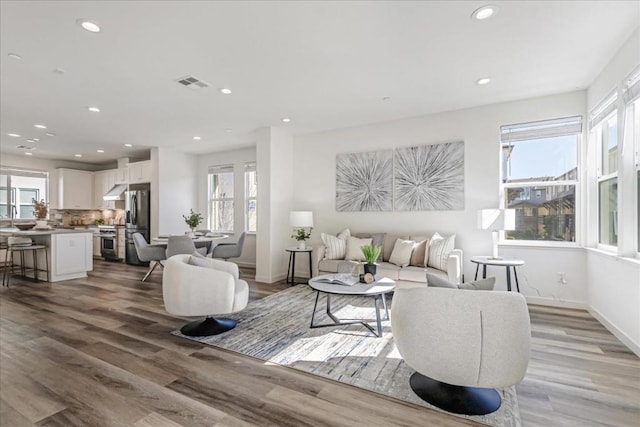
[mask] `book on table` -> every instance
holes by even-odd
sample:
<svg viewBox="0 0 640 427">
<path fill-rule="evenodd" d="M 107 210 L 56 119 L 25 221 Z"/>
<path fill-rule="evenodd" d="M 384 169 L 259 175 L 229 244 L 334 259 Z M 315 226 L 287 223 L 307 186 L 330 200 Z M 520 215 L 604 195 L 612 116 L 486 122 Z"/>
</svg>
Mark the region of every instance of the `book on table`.
<svg viewBox="0 0 640 427">
<path fill-rule="evenodd" d="M 331 275 L 326 275 L 316 279 L 317 282 L 324 283 L 335 284 L 347 286 L 351 286 L 355 285 L 359 283 L 359 277 L 354 277 L 350 274 L 329 274 Z"/>
</svg>

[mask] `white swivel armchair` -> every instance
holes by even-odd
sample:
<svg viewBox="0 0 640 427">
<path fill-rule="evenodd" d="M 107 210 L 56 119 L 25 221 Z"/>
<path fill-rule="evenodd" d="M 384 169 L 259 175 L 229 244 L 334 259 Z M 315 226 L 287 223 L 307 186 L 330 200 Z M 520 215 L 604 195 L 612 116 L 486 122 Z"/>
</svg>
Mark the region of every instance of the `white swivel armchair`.
<svg viewBox="0 0 640 427">
<path fill-rule="evenodd" d="M 522 294 L 499 291 L 458 290 L 428 287 L 398 288 L 393 297 L 391 316 L 392 331 L 397 349 L 407 364 L 417 371 L 411 376 L 410 387 L 422 399 L 433 405 L 450 412 L 471 415 L 480 415 L 493 412 L 501 406 L 501 397 L 495 389 L 519 384 L 526 373 L 530 355 L 530 323 L 526 302 Z"/>
<path fill-rule="evenodd" d="M 185 325 L 180 331 L 186 336 L 206 336 L 219 334 L 234 328 L 236 324 L 235 319 L 214 318 L 213 315 L 227 314 L 239 311 L 245 308 L 248 302 L 249 290 L 247 282 L 240 279 L 237 264 L 208 258 L 197 258 L 187 254 L 174 255 L 166 261 L 163 276 L 163 297 L 166 310 L 170 313 L 180 316 L 206 316 L 205 320 L 199 320 Z"/>
</svg>

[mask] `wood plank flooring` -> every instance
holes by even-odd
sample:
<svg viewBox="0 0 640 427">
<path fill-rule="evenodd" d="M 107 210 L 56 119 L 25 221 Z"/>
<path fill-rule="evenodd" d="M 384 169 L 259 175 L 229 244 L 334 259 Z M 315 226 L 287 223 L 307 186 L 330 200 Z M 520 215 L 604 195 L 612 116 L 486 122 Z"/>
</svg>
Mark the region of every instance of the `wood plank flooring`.
<svg viewBox="0 0 640 427">
<path fill-rule="evenodd" d="M 97 261 L 89 278 L 51 284 L 14 280 L 10 288 L 0 288 L 0 426 L 134 426 L 138 427 L 215 426 L 460 426 L 474 423 L 310 375 L 176 337 L 168 333 L 186 322 L 168 314 L 163 309 L 160 272 L 155 272 L 147 283 L 140 282 L 147 268 Z M 517 388 L 521 416 L 524 426 L 640 426 L 640 360 L 585 311 L 531 306 L 533 346 L 527 377 Z M 258 299 L 287 287 L 284 283 L 271 285 L 255 283 L 249 270 L 242 270 L 251 287 L 251 300 Z"/>
</svg>

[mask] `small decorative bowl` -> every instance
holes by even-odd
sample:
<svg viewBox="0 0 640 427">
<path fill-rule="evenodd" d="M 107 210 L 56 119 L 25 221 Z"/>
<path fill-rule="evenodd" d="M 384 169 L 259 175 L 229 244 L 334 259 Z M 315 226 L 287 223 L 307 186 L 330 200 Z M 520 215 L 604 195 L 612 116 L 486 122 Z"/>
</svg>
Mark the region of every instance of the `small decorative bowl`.
<svg viewBox="0 0 640 427">
<path fill-rule="evenodd" d="M 23 223 L 19 224 L 15 224 L 15 227 L 22 231 L 24 231 L 32 229 L 37 224 L 33 223 Z"/>
</svg>

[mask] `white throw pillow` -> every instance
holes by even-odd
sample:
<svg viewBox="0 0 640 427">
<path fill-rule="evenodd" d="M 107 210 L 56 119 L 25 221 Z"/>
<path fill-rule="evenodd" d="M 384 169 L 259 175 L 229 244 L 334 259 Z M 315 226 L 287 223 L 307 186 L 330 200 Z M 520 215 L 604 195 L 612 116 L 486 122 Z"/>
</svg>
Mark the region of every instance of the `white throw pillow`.
<svg viewBox="0 0 640 427">
<path fill-rule="evenodd" d="M 445 271 L 447 270 L 447 262 L 450 252 L 454 249 L 455 243 L 455 234 L 447 237 L 443 237 L 436 232 L 430 240 L 427 266 Z"/>
<path fill-rule="evenodd" d="M 398 266 L 405 267 L 409 265 L 411 259 L 411 255 L 415 245 L 416 245 L 416 242 L 412 240 L 397 239 L 389 259 L 389 262 Z"/>
<path fill-rule="evenodd" d="M 321 238 L 326 248 L 325 255 L 324 259 L 331 260 L 337 260 L 345 258 L 346 250 L 346 242 L 351 234 L 348 228 L 341 232 L 336 236 L 331 235 L 324 233 L 321 234 Z"/>
<path fill-rule="evenodd" d="M 345 260 L 361 261 L 365 261 L 364 255 L 361 249 L 363 246 L 372 244 L 372 238 L 358 238 L 349 236 L 347 240 L 346 245 L 346 249 Z"/>
</svg>

